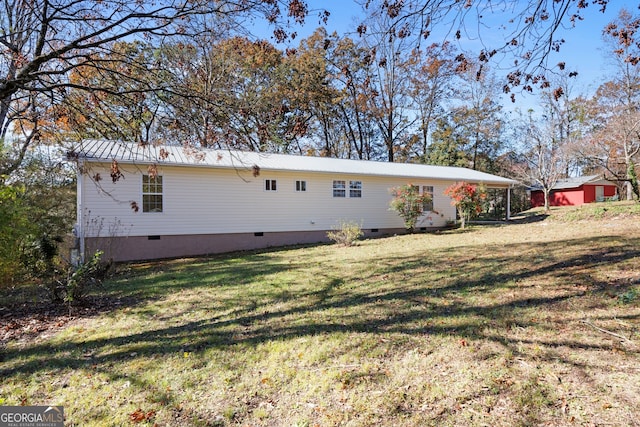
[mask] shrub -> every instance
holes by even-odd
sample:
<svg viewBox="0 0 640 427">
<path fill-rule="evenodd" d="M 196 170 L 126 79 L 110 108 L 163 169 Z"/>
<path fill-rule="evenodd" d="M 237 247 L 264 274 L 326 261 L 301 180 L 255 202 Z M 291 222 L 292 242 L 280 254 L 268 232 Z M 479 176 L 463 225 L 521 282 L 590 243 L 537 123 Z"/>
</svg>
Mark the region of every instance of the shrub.
<svg viewBox="0 0 640 427">
<path fill-rule="evenodd" d="M 27 236 L 35 231 L 35 227 L 34 223 L 28 220 L 27 215 L 28 207 L 24 200 L 24 188 L 20 186 L 8 186 L 0 182 L 0 227 L 0 287 L 7 287 L 21 280 L 25 272 L 24 266 L 22 262 L 22 253 L 21 249 L 27 240 Z"/>
<path fill-rule="evenodd" d="M 408 184 L 403 186 L 394 188 L 392 190 L 393 199 L 390 203 L 390 209 L 395 211 L 403 218 L 406 229 L 412 231 L 415 227 L 417 220 L 423 212 L 424 204 L 430 201 L 432 199 L 426 194 L 420 194 L 418 186 Z"/>
<path fill-rule="evenodd" d="M 483 186 L 478 186 L 464 182 L 459 182 L 448 187 L 444 192 L 444 194 L 452 198 L 451 204 L 456 207 L 461 220 L 461 228 L 464 229 L 467 221 L 481 212 L 483 202 L 486 198 L 486 192 Z"/>
<path fill-rule="evenodd" d="M 46 233 L 38 236 L 29 236 L 29 238 L 22 248 L 22 264 L 29 272 L 30 279 L 37 283 L 41 283 L 48 293 L 49 297 L 54 301 L 59 301 L 63 300 L 63 295 L 59 294 L 59 288 L 55 283 L 57 279 L 66 268 L 58 255 L 58 247 L 63 238 L 56 236 L 50 236 Z"/>
<path fill-rule="evenodd" d="M 338 244 L 346 246 L 352 246 L 358 239 L 364 235 L 360 225 L 353 221 L 343 221 L 331 231 L 327 232 L 327 237 L 331 240 Z"/>
<path fill-rule="evenodd" d="M 91 290 L 102 283 L 109 269 L 109 265 L 101 261 L 103 251 L 96 251 L 91 259 L 77 266 L 70 266 L 64 274 L 60 274 L 56 279 L 55 277 L 47 288 L 50 293 L 51 299 L 55 302 L 63 302 L 69 305 L 83 301 Z"/>
<path fill-rule="evenodd" d="M 60 162 L 45 155 L 46 154 L 28 154 L 22 166 L 10 176 L 0 174 L 0 289 L 16 286 L 30 286 L 51 281 L 52 276 L 59 275 L 60 265 L 58 251 L 58 244 L 69 231 L 75 218 L 75 196 L 74 173 Z M 5 154 L 2 139 L 0 139 L 0 164 Z"/>
<path fill-rule="evenodd" d="M 76 302 L 79 302 L 86 298 L 88 292 L 94 287 L 100 284 L 104 278 L 109 268 L 109 266 L 101 261 L 102 251 L 96 251 L 91 259 L 75 267 L 70 267 L 65 278 L 57 281 L 63 297 L 64 302 L 70 305 Z"/>
</svg>

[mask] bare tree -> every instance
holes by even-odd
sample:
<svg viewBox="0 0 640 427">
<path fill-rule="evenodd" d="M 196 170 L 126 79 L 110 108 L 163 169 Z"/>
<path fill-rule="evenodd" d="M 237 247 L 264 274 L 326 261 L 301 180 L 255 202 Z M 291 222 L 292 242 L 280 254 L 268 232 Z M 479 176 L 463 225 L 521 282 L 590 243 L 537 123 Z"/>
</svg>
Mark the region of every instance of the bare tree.
<svg viewBox="0 0 640 427">
<path fill-rule="evenodd" d="M 625 191 L 627 200 L 633 200 L 634 196 L 640 197 L 637 174 L 636 170 L 640 164 L 640 111 L 622 113 L 619 107 L 608 105 L 601 100 L 596 103 L 597 107 L 592 113 L 592 130 L 573 146 L 574 151 L 578 157 L 594 168 L 604 170 L 608 180 L 620 182 Z"/>
<path fill-rule="evenodd" d="M 441 44 L 433 44 L 424 49 L 417 49 L 413 51 L 410 60 L 414 70 L 410 75 L 411 90 L 410 95 L 418 115 L 420 141 L 417 148 L 418 157 L 425 161 L 431 138 L 431 133 L 436 126 L 433 126 L 444 113 L 443 105 L 453 92 L 453 79 L 455 75 L 454 52 L 450 42 Z"/>
<path fill-rule="evenodd" d="M 640 191 L 637 174 L 637 169 L 640 164 L 640 71 L 638 67 L 640 60 L 640 39 L 635 35 L 640 27 L 640 17 L 634 16 L 624 9 L 619 14 L 617 19 L 607 25 L 604 31 L 604 37 L 608 44 L 617 71 L 611 80 L 601 85 L 592 99 L 584 102 L 584 121 L 590 124 L 590 129 L 585 130 L 585 135 L 581 142 L 574 149 L 582 159 L 606 171 L 609 179 L 623 183 L 626 188 L 626 198 L 631 201 L 635 195 L 640 198 Z"/>
<path fill-rule="evenodd" d="M 275 37 L 284 38 L 287 34 L 279 23 L 284 16 L 302 22 L 309 11 L 303 0 L 198 0 L 149 2 L 118 0 L 96 2 L 85 0 L 43 0 L 25 1 L 3 0 L 1 5 L 0 26 L 0 138 L 4 139 L 11 134 L 20 134 L 14 158 L 3 162 L 0 174 L 9 174 L 20 166 L 28 147 L 40 140 L 39 127 L 42 114 L 48 107 L 57 103 L 69 88 L 83 89 L 90 93 L 98 91 L 122 95 L 129 93 L 125 83 L 122 89 L 91 86 L 69 80 L 70 72 L 81 68 L 94 70 L 99 73 L 116 73 L 123 82 L 132 78 L 124 69 L 116 70 L 103 64 L 106 56 L 113 62 L 117 53 L 112 49 L 115 42 L 137 40 L 162 42 L 168 38 L 211 32 L 218 21 L 259 15 L 275 25 Z M 128 62 L 134 68 L 148 68 L 148 75 L 162 68 L 153 64 Z M 170 90 L 171 88 L 157 88 L 154 83 L 146 87 L 136 83 L 134 91 Z M 127 63 L 127 57 L 120 60 Z"/>
<path fill-rule="evenodd" d="M 565 176 L 567 160 L 564 141 L 558 138 L 559 121 L 553 114 L 546 115 L 537 121 L 530 110 L 528 117 L 524 118 L 520 128 L 521 145 L 520 151 L 514 158 L 511 169 L 516 174 L 518 179 L 533 187 L 541 188 L 544 195 L 544 206 L 546 211 L 550 209 L 549 197 L 553 188 L 561 178 Z"/>
<path fill-rule="evenodd" d="M 377 157 L 378 149 L 374 142 L 379 132 L 376 128 L 368 102 L 367 95 L 369 91 L 370 73 L 370 59 L 368 50 L 349 37 L 339 38 L 334 34 L 327 42 L 327 60 L 330 65 L 330 84 L 337 90 L 337 95 L 332 102 L 335 120 L 334 125 L 339 129 L 335 134 L 340 135 L 339 140 L 344 139 L 344 146 L 348 147 L 346 151 L 346 157 L 354 156 L 360 159 L 370 159 Z M 323 122 L 325 136 L 328 130 Z M 332 150 L 325 150 L 329 155 Z"/>
<path fill-rule="evenodd" d="M 559 29 L 573 26 L 584 19 L 584 11 L 590 6 L 604 12 L 611 0 L 526 0 L 522 1 L 502 0 L 491 1 L 451 0 L 387 0 L 381 5 L 386 14 L 395 20 L 389 31 L 397 36 L 411 37 L 414 43 L 432 42 L 433 37 L 443 37 L 447 40 L 473 40 L 480 46 L 475 53 L 461 54 L 456 58 L 461 65 L 470 60 L 486 64 L 495 56 L 512 60 L 512 70 L 504 87 L 505 93 L 517 86 L 531 91 L 536 86 L 544 89 L 551 84 L 547 77 L 549 53 L 560 50 L 564 40 L 556 36 Z M 365 1 L 365 7 L 376 8 L 378 4 L 371 1 Z M 358 31 L 366 32 L 371 30 L 364 23 Z M 413 29 L 409 33 L 407 27 Z"/>
<path fill-rule="evenodd" d="M 381 13 L 379 9 L 370 8 L 367 24 L 374 30 L 362 37 L 362 43 L 369 50 L 366 59 L 370 66 L 370 71 L 368 91 L 365 95 L 368 101 L 368 107 L 374 118 L 381 135 L 383 145 L 389 162 L 396 160 L 396 154 L 403 152 L 405 158 L 408 154 L 408 131 L 414 123 L 415 118 L 409 114 L 410 100 L 410 73 L 412 62 L 409 55 L 411 51 L 409 39 L 390 30 L 396 25 L 394 17 L 385 13 Z M 407 24 L 404 31 L 411 31 Z"/>
</svg>

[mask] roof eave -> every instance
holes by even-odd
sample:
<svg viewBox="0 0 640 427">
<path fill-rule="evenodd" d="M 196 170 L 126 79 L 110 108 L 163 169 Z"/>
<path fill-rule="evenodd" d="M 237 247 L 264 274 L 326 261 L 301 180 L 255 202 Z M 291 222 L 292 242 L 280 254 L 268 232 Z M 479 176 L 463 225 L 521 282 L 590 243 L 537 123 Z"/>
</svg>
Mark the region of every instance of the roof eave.
<svg viewBox="0 0 640 427">
<path fill-rule="evenodd" d="M 488 179 L 484 180 L 469 179 L 461 176 L 455 177 L 447 177 L 424 175 L 392 174 L 386 174 L 370 172 L 355 172 L 335 171 L 289 168 L 285 169 L 265 166 L 267 167 L 260 167 L 260 171 L 282 171 L 304 173 L 340 174 L 359 176 L 395 177 L 407 179 L 425 179 L 455 182 L 463 181 L 475 184 L 482 184 L 491 186 L 493 188 L 509 188 L 518 184 L 517 181 L 508 179 L 497 181 Z M 145 159 L 140 160 L 126 159 L 117 159 L 118 163 L 122 164 L 141 165 L 150 165 L 154 164 L 159 166 L 178 167 L 200 168 L 205 169 L 221 169 L 251 171 L 253 166 L 245 165 L 228 165 L 224 164 L 216 165 L 200 163 L 169 162 L 160 160 L 156 161 Z M 115 159 L 111 158 L 101 158 L 95 157 L 83 156 L 78 158 L 86 162 L 103 163 L 110 163 Z"/>
</svg>

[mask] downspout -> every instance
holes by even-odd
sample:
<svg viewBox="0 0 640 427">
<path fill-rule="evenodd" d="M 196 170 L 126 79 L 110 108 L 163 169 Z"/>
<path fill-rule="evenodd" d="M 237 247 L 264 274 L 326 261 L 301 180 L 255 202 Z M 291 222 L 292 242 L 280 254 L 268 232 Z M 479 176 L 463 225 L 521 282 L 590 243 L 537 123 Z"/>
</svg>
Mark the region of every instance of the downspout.
<svg viewBox="0 0 640 427">
<path fill-rule="evenodd" d="M 78 158 L 77 168 L 77 212 L 76 216 L 77 218 L 76 229 L 77 237 L 79 241 L 79 261 L 82 265 L 85 261 L 85 235 L 84 218 L 82 210 L 83 208 L 83 180 L 84 176 L 83 172 L 84 168 L 84 161 Z"/>
</svg>

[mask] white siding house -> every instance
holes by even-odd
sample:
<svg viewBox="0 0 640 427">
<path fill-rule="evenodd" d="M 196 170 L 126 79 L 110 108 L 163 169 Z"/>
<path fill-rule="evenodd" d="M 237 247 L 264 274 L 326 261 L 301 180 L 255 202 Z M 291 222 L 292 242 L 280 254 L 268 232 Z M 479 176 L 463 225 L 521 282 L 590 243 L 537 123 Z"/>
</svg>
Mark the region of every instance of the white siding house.
<svg viewBox="0 0 640 427">
<path fill-rule="evenodd" d="M 327 240 L 326 233 L 343 221 L 357 221 L 367 236 L 403 232 L 403 220 L 389 208 L 392 188 L 410 183 L 433 195 L 433 208 L 419 219 L 417 229 L 444 227 L 456 217 L 455 209 L 443 192 L 451 184 L 458 181 L 484 184 L 488 187 L 508 189 L 515 181 L 489 174 L 462 168 L 311 157 L 164 146 L 144 146 L 107 141 L 85 141 L 67 154 L 79 163 L 77 225 L 81 254 L 86 256 L 99 249 L 105 251 L 105 256 L 120 261 L 189 256 Z M 111 175 L 114 160 L 123 176 L 114 183 Z"/>
</svg>

